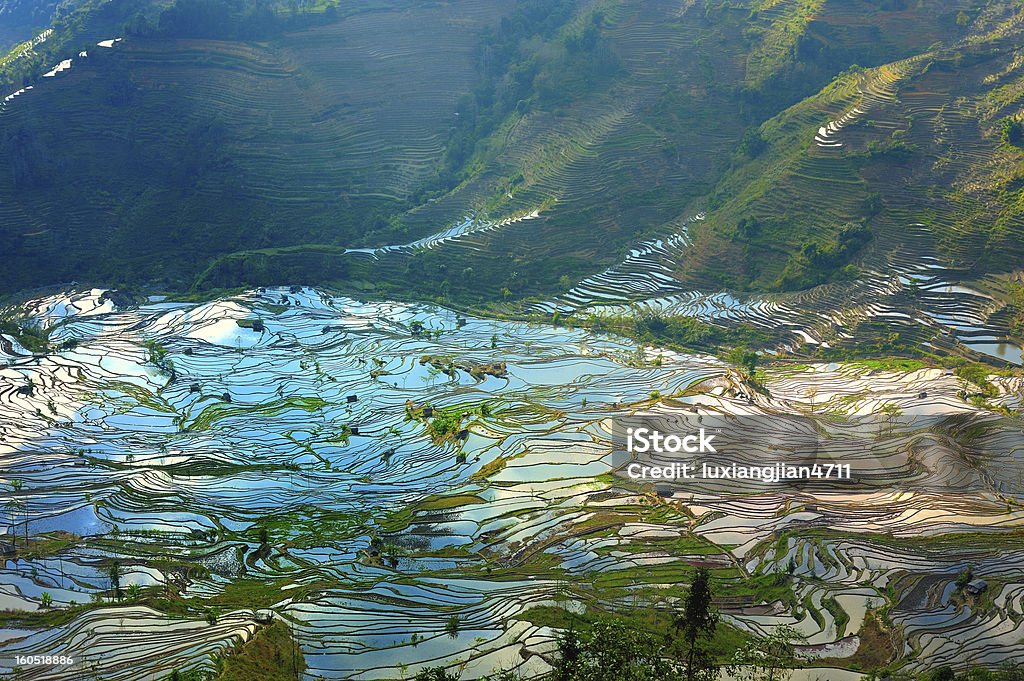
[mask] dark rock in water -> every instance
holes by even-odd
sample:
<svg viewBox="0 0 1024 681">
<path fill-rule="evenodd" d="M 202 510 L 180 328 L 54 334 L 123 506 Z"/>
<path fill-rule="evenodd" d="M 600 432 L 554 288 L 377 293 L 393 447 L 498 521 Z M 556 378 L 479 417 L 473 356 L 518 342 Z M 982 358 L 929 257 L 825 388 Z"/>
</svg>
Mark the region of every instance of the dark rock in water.
<svg viewBox="0 0 1024 681">
<path fill-rule="evenodd" d="M 350 434 L 356 436 L 360 435 L 359 427 L 355 426 L 351 426 L 353 427 L 350 427 Z"/>
<path fill-rule="evenodd" d="M 252 322 L 251 328 L 254 332 L 258 332 L 262 333 L 265 328 L 264 323 L 262 319 L 257 319 Z"/>
<path fill-rule="evenodd" d="M 921 399 L 926 399 L 928 396 L 927 392 L 921 391 L 918 396 L 920 400 Z"/>
<path fill-rule="evenodd" d="M 469 432 L 468 429 L 461 429 L 457 434 L 457 439 L 462 440 L 466 440 L 468 437 Z"/>
<path fill-rule="evenodd" d="M 107 290 L 100 295 L 99 302 L 102 303 L 107 301 L 111 301 L 116 309 L 126 309 L 135 307 L 137 303 L 135 294 L 128 290 Z"/>
<path fill-rule="evenodd" d="M 464 327 L 467 323 L 467 319 L 462 317 L 458 317 L 456 320 L 456 325 L 459 329 L 460 328 Z"/>
<path fill-rule="evenodd" d="M 491 376 L 499 378 L 507 377 L 507 368 L 505 362 L 496 362 L 494 363 L 488 363 L 471 365 L 465 364 L 458 367 L 468 372 L 474 379 L 481 380 L 486 376 Z"/>
<path fill-rule="evenodd" d="M 289 288 L 289 292 L 293 294 L 301 293 L 302 291 L 302 287 L 300 286 L 292 286 Z"/>
<path fill-rule="evenodd" d="M 192 348 L 186 348 L 182 353 L 188 356 L 192 356 L 194 353 Z"/>
<path fill-rule="evenodd" d="M 507 377 L 506 362 L 483 363 L 464 360 L 453 360 L 447 357 L 426 355 L 419 360 L 420 365 L 429 365 L 449 376 L 454 378 L 457 374 L 456 370 L 461 370 L 471 375 L 475 380 L 482 381 L 487 376 L 502 378 Z"/>
<path fill-rule="evenodd" d="M 221 397 L 222 401 L 230 403 L 232 400 L 230 393 L 224 392 Z"/>
<path fill-rule="evenodd" d="M 192 383 L 190 386 L 190 393 L 195 393 L 200 392 L 201 388 L 200 384 L 198 383 Z"/>
<path fill-rule="evenodd" d="M 17 387 L 16 394 L 21 395 L 30 396 L 34 393 L 34 389 L 32 385 L 25 385 Z"/>
<path fill-rule="evenodd" d="M 257 290 L 257 292 L 261 294 L 265 294 L 266 292 L 266 288 L 264 287 L 259 287 Z"/>
<path fill-rule="evenodd" d="M 346 402 L 350 404 L 353 403 L 357 402 L 359 396 L 355 395 L 348 395 L 346 398 Z"/>
</svg>

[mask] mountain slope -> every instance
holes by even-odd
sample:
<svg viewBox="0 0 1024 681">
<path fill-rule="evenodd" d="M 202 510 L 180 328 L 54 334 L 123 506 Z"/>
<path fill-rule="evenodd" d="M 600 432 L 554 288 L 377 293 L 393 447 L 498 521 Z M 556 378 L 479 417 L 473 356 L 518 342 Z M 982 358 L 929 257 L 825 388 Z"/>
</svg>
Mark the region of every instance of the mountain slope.
<svg viewBox="0 0 1024 681">
<path fill-rule="evenodd" d="M 680 267 L 680 277 L 765 288 L 802 289 L 838 276 L 855 276 L 838 268 L 860 256 L 864 240 L 849 235 L 874 234 L 879 241 L 874 251 L 889 252 L 911 225 L 924 224 L 932 234 L 936 247 L 918 255 L 936 257 L 948 266 L 981 275 L 1016 268 L 1022 254 L 1019 172 L 1024 155 L 1004 129 L 1017 129 L 1022 110 L 1017 82 L 1021 77 L 1019 60 L 1020 20 L 1016 12 L 991 10 L 975 22 L 972 35 L 950 47 L 933 49 L 877 68 L 852 70 L 818 93 L 762 125 L 757 134 L 766 149 L 725 176 L 708 202 L 716 220 L 698 235 L 693 253 Z M 716 264 L 723 260 L 744 265 L 724 274 Z"/>
<path fill-rule="evenodd" d="M 469 302 L 516 301 L 554 293 L 620 259 L 637 239 L 675 231 L 695 212 L 712 209 L 675 274 L 680 280 L 733 288 L 800 288 L 854 273 L 845 266 L 863 256 L 865 244 L 899 228 L 879 190 L 907 168 L 902 149 L 815 147 L 814 131 L 828 120 L 838 120 L 869 93 L 882 128 L 902 125 L 893 102 L 901 82 L 973 34 L 985 55 L 1005 49 L 987 37 L 1006 20 L 1011 4 L 948 0 L 930 5 L 796 0 L 719 5 L 637 0 L 415 3 L 404 0 L 291 14 L 274 4 L 233 2 L 212 20 L 210 6 L 181 0 L 172 6 L 114 0 L 102 9 L 111 19 L 80 22 L 94 32 L 129 25 L 125 40 L 109 50 L 94 48 L 71 68 L 12 101 L 0 113 L 0 242 L 10 254 L 0 287 L 8 291 L 71 279 L 111 283 L 151 283 L 171 289 L 273 283 L 285 272 L 302 281 L 375 288 L 381 294 L 441 297 Z M 512 218 L 536 212 L 541 217 L 368 259 L 344 249 L 406 243 L 460 223 L 466 216 Z"/>
</svg>

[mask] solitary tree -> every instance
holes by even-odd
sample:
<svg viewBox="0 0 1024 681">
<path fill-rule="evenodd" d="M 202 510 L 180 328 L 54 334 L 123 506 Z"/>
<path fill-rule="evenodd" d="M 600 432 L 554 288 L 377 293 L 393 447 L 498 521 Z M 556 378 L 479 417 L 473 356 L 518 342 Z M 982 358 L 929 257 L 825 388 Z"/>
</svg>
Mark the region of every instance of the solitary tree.
<svg viewBox="0 0 1024 681">
<path fill-rule="evenodd" d="M 12 499 L 5 504 L 8 514 L 10 524 L 12 540 L 15 546 L 17 542 L 17 527 L 18 509 L 20 505 L 19 501 L 15 499 Z"/>
<path fill-rule="evenodd" d="M 129 600 L 134 601 L 138 600 L 141 593 L 141 586 L 136 583 L 132 583 L 127 586 L 127 593 Z"/>
<path fill-rule="evenodd" d="M 17 534 L 17 512 L 20 508 L 23 517 L 25 540 L 26 546 L 28 542 L 28 519 L 25 502 L 19 498 L 12 498 L 7 505 L 11 518 L 11 531 L 12 537 L 16 538 Z M 9 484 L 11 492 L 15 494 L 20 494 L 24 489 L 24 481 L 17 479 L 13 479 Z"/>
<path fill-rule="evenodd" d="M 460 624 L 459 618 L 457 615 L 453 615 L 446 620 L 445 629 L 446 633 L 452 638 L 456 638 L 458 635 Z"/>
<path fill-rule="evenodd" d="M 121 578 L 121 571 L 119 563 L 117 561 L 113 561 L 108 568 L 108 575 L 111 588 L 114 592 L 116 599 L 121 601 L 122 593 L 120 580 Z"/>
<path fill-rule="evenodd" d="M 685 651 L 687 681 L 700 681 L 716 678 L 717 670 L 707 648 L 707 644 L 714 635 L 720 615 L 713 607 L 709 570 L 698 567 L 684 601 L 682 610 L 675 617 L 674 626 Z"/>
<path fill-rule="evenodd" d="M 894 420 L 903 415 L 902 409 L 893 403 L 888 403 L 881 409 L 881 413 L 886 416 L 889 429 L 889 435 L 891 435 L 893 431 Z"/>
</svg>

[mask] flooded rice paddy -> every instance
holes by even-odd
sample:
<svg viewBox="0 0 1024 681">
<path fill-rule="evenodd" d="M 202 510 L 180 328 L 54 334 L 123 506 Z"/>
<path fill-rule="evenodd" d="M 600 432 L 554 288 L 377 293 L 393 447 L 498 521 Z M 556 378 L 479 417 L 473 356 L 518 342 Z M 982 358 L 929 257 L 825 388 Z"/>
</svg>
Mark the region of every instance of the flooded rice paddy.
<svg viewBox="0 0 1024 681">
<path fill-rule="evenodd" d="M 929 664 L 964 660 L 991 663 L 1022 653 L 1024 545 L 1017 538 L 1022 519 L 1016 432 L 991 409 L 1019 407 L 1020 379 L 991 377 L 999 394 L 982 409 L 963 400 L 963 381 L 945 370 L 879 371 L 856 365 L 823 364 L 769 370 L 763 394 L 751 390 L 730 367 L 714 357 L 678 354 L 576 329 L 474 318 L 432 306 L 361 301 L 297 287 L 257 291 L 201 304 L 157 300 L 122 310 L 98 290 L 48 297 L 29 306 L 61 351 L 36 356 L 7 338 L 0 349 L 0 453 L 6 526 L 33 543 L 0 568 L 0 610 L 37 611 L 46 593 L 66 615 L 39 627 L 10 626 L 0 635 L 0 672 L 10 672 L 15 654 L 71 655 L 74 666 L 27 668 L 25 679 L 157 679 L 172 670 L 210 665 L 214 655 L 251 636 L 269 613 L 287 623 L 305 655 L 308 679 L 387 679 L 430 664 L 461 667 L 469 678 L 502 668 L 544 671 L 555 633 L 529 615 L 536 606 L 671 608 L 693 564 L 713 568 L 727 623 L 754 634 L 787 623 L 808 636 L 807 657 L 841 660 L 857 653 L 859 629 L 870 609 L 887 603 L 909 650 L 925 651 Z M 801 414 L 812 420 L 877 412 L 885 404 L 982 428 L 983 449 L 909 444 L 898 426 L 878 446 L 903 461 L 895 468 L 885 455 L 863 457 L 863 476 L 876 482 L 853 491 L 769 487 L 758 493 L 654 488 L 613 476 L 612 421 L 635 413 Z M 966 565 L 990 584 L 985 598 L 967 602 L 949 586 Z M 784 573 L 789 596 L 764 598 L 743 586 L 770 573 Z M 109 565 L 117 562 L 121 586 L 139 585 L 148 598 L 114 600 Z M 897 483 L 922 479 L 972 483 L 961 493 Z M 153 608 L 160 593 L 173 594 L 183 606 L 172 615 Z M 806 678 L 857 678 L 856 673 L 810 669 Z M 455 424 L 438 436 L 442 414 Z"/>
</svg>

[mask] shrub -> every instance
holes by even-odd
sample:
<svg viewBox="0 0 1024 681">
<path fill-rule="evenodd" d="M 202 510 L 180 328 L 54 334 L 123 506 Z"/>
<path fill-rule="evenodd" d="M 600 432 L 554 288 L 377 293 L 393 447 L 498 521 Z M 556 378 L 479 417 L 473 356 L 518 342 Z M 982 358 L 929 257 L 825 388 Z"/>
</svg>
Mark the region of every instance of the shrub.
<svg viewBox="0 0 1024 681">
<path fill-rule="evenodd" d="M 1024 124 L 1017 120 L 1012 118 L 1005 118 L 1000 121 L 1000 139 L 1005 143 L 1018 148 L 1024 147 Z"/>
</svg>

